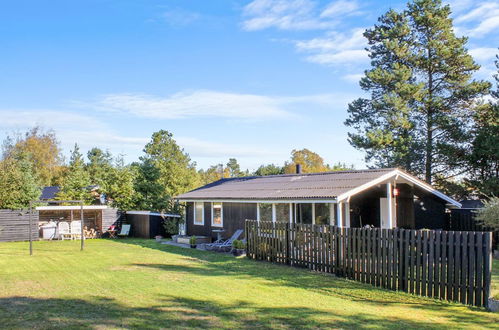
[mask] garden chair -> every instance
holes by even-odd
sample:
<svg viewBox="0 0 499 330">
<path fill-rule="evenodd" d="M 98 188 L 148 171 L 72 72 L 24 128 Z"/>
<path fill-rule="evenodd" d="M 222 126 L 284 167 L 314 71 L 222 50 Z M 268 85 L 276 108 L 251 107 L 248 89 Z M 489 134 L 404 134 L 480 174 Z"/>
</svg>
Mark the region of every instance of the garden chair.
<svg viewBox="0 0 499 330">
<path fill-rule="evenodd" d="M 69 223 L 65 221 L 62 221 L 58 223 L 58 233 L 59 239 L 63 240 L 66 238 L 72 239 L 71 235 Z"/>
<path fill-rule="evenodd" d="M 131 226 L 130 224 L 123 224 L 121 228 L 120 233 L 117 234 L 118 237 L 125 237 L 129 235 Z"/>
<path fill-rule="evenodd" d="M 222 251 L 230 250 L 232 246 L 233 241 L 238 239 L 244 231 L 241 229 L 235 231 L 233 235 L 228 239 L 221 242 L 219 242 L 208 244 L 207 243 L 205 247 L 208 249 Z"/>
<path fill-rule="evenodd" d="M 81 230 L 81 221 L 77 220 L 79 221 L 72 221 L 70 225 L 70 231 L 72 239 L 77 239 L 81 238 L 82 233 Z"/>
</svg>

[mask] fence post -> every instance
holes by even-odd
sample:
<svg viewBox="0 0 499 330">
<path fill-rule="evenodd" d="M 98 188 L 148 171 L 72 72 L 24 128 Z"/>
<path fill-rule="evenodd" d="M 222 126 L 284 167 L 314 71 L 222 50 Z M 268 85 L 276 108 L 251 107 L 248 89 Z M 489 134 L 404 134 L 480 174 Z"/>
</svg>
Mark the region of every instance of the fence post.
<svg viewBox="0 0 499 330">
<path fill-rule="evenodd" d="M 491 281 L 492 254 L 492 232 L 488 232 L 484 234 L 485 248 L 485 252 L 486 252 L 484 260 L 484 287 L 483 298 L 485 307 L 488 308 L 489 306 L 490 287 Z"/>
</svg>

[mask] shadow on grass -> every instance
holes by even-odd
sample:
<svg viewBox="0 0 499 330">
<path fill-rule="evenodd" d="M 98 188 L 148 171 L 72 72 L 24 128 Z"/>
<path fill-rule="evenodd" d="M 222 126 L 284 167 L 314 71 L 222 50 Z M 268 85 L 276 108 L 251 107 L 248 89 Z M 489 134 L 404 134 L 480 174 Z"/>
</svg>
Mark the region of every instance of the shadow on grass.
<svg viewBox="0 0 499 330">
<path fill-rule="evenodd" d="M 262 279 L 270 282 L 273 286 L 277 285 L 303 289 L 362 303 L 372 305 L 403 305 L 418 309 L 437 312 L 444 317 L 448 317 L 459 322 L 480 324 L 484 326 L 498 319 L 493 317 L 481 319 L 472 313 L 467 315 L 455 312 L 456 307 L 461 308 L 461 311 L 484 312 L 484 308 L 471 307 L 439 300 L 379 288 L 366 284 L 326 274 L 314 272 L 303 269 L 261 261 L 256 261 L 243 258 L 235 258 L 229 255 L 159 244 L 151 240 L 142 240 L 126 239 L 118 242 L 159 250 L 179 255 L 187 259 L 200 262 L 182 264 L 174 263 L 149 264 L 145 263 L 137 263 L 133 266 L 158 269 L 169 272 L 191 273 L 201 276 L 232 276 L 243 279 Z"/>
<path fill-rule="evenodd" d="M 222 304 L 203 300 L 183 298 L 171 296 L 166 296 L 161 298 L 155 306 L 141 307 L 132 307 L 123 305 L 111 299 L 94 297 L 91 301 L 79 299 L 67 299 L 14 297 L 0 298 L 0 320 L 3 328 L 95 328 L 100 327 L 123 328 L 176 328 L 181 327 L 204 328 L 257 328 L 269 329 L 278 327 L 291 328 L 310 328 L 325 327 L 348 328 L 365 328 L 369 327 L 396 328 L 406 327 L 417 328 L 435 328 L 440 326 L 427 320 L 415 321 L 408 321 L 395 315 L 389 318 L 360 313 L 344 315 L 308 308 L 266 307 L 256 306 L 247 302 L 241 301 L 230 304 Z"/>
</svg>

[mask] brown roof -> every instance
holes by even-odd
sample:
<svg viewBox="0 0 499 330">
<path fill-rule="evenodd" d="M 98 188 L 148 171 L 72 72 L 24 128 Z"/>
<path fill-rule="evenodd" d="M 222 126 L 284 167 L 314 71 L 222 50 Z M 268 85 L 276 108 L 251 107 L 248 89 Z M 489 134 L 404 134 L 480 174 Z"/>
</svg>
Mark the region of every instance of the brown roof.
<svg viewBox="0 0 499 330">
<path fill-rule="evenodd" d="M 391 168 L 384 169 L 357 170 L 316 173 L 292 174 L 265 176 L 257 176 L 222 179 L 184 194 L 177 196 L 177 198 L 182 200 L 195 199 L 234 199 L 245 200 L 249 199 L 256 200 L 299 199 L 331 199 L 378 178 L 396 169 Z"/>
</svg>

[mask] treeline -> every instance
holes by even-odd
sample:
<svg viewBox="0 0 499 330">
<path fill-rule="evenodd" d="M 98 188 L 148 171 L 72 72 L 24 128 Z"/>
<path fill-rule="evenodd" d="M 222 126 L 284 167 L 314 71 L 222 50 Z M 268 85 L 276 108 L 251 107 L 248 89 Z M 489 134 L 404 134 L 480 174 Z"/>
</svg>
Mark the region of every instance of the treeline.
<svg viewBox="0 0 499 330">
<path fill-rule="evenodd" d="M 89 150 L 85 158 L 77 144 L 71 151 L 69 159 L 66 163 L 54 131 L 36 127 L 25 133 L 7 137 L 3 144 L 2 156 L 0 162 L 0 208 L 16 209 L 26 207 L 31 200 L 37 200 L 40 196 L 43 186 L 59 186 L 60 190 L 56 196 L 57 200 L 83 200 L 87 204 L 99 203 L 103 197 L 109 205 L 124 210 L 132 209 L 177 212 L 177 205 L 172 201 L 172 197 L 203 185 L 220 179 L 254 175 L 268 175 L 288 173 L 294 173 L 296 164 L 301 164 L 304 172 L 316 172 L 354 168 L 340 163 L 330 166 L 318 154 L 306 149 L 292 151 L 290 160 L 281 166 L 273 164 L 263 165 L 253 172 L 241 169 L 239 164 L 235 158 L 230 158 L 227 163 L 212 166 L 205 170 L 196 168 L 196 164 L 190 157 L 176 142 L 170 132 L 163 130 L 153 133 L 150 142 L 146 144 L 139 160 L 127 165 L 121 155 L 114 156 L 108 151 L 96 147 Z"/>
</svg>

